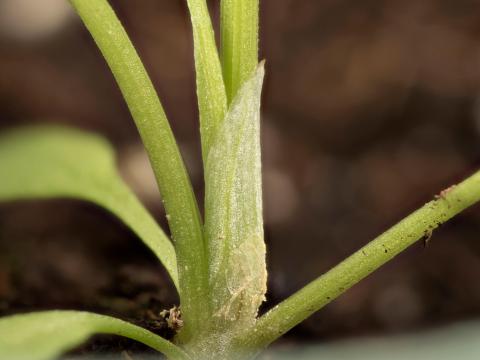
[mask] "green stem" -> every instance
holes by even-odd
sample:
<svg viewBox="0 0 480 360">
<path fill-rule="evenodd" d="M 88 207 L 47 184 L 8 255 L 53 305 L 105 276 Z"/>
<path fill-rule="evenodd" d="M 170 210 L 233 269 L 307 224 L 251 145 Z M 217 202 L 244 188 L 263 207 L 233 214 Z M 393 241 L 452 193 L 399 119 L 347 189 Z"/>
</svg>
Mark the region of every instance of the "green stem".
<svg viewBox="0 0 480 360">
<path fill-rule="evenodd" d="M 165 355 L 172 360 L 191 360 L 190 356 L 182 349 L 165 339 L 143 328 L 113 317 L 80 311 L 45 311 L 14 315 L 0 318 L 0 359 L 53 359 L 85 342 L 92 336 L 98 334 L 108 334 L 126 337 L 142 343 Z"/>
<path fill-rule="evenodd" d="M 204 318 L 208 313 L 207 288 L 208 280 L 202 224 L 194 193 L 180 153 L 162 106 L 149 77 L 138 55 L 119 20 L 106 0 L 70 0 L 96 42 L 115 77 L 134 119 L 150 159 L 163 199 L 177 254 L 181 304 L 185 323 L 194 327 L 204 322 Z"/>
<path fill-rule="evenodd" d="M 256 324 L 239 342 L 242 348 L 257 352 L 264 348 L 292 328 L 329 303 L 364 278 L 414 243 L 421 239 L 428 239 L 433 231 L 448 220 L 480 200 L 480 171 L 461 183 L 444 191 L 434 200 L 428 203 L 371 242 L 326 273 L 278 305 L 257 320 Z"/>
<path fill-rule="evenodd" d="M 191 360 L 191 359 L 186 352 L 177 346 L 161 337 L 143 328 L 115 318 L 112 318 L 99 315 L 98 319 L 93 317 L 92 322 L 96 322 L 96 329 L 98 333 L 110 334 L 125 337 L 140 342 L 161 353 L 166 355 L 169 359 L 176 360 Z"/>
<path fill-rule="evenodd" d="M 187 0 L 192 22 L 195 60 L 196 74 L 197 93 L 199 109 L 201 138 L 203 159 L 205 164 L 212 143 L 220 126 L 223 121 L 227 111 L 227 99 L 220 61 L 216 45 L 214 32 L 206 1 L 204 0 Z"/>
<path fill-rule="evenodd" d="M 223 75 L 229 103 L 233 100 L 237 92 L 244 82 L 251 77 L 257 66 L 258 62 L 259 16 L 259 0 L 222 0 L 221 5 L 221 29 L 222 57 Z"/>
</svg>

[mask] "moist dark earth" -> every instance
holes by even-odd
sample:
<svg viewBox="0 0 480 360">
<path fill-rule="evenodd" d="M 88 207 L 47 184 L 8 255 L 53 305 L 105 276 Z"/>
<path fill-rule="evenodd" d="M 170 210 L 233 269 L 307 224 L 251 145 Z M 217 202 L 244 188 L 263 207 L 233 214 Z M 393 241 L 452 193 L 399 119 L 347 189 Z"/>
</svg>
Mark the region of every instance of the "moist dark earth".
<svg viewBox="0 0 480 360">
<path fill-rule="evenodd" d="M 266 309 L 300 288 L 437 194 L 480 168 L 480 26 L 478 20 L 480 5 L 474 1 L 386 1 L 325 0 L 321 1 L 263 0 L 262 57 L 267 58 L 267 75 L 264 94 L 263 125 L 265 225 L 270 281 Z M 79 309 L 113 315 L 132 321 L 164 336 L 173 336 L 158 313 L 179 303 L 172 285 L 160 264 L 132 232 L 111 215 L 91 204 L 60 199 L 48 201 L 28 201 L 0 205 L 0 315 L 47 309 Z M 0 131 L 20 125 L 56 122 L 99 133 L 108 138 L 118 150 L 121 173 L 165 229 L 164 212 L 135 129 L 119 93 L 100 56 L 81 24 L 73 17 L 61 32 L 37 41 L 19 41 L 0 33 Z M 288 334 L 282 342 L 289 344 L 326 341 L 370 334 L 396 334 L 480 317 L 480 206 L 475 207 L 436 231 L 426 247 L 417 244 Z M 200 199 L 202 195 L 202 177 L 196 115 L 190 29 L 183 1 L 140 0 L 133 2 L 118 0 L 112 2 L 145 62 L 164 103 Z M 74 354 L 129 352 L 132 356 L 149 350 L 129 340 L 99 336 Z"/>
</svg>

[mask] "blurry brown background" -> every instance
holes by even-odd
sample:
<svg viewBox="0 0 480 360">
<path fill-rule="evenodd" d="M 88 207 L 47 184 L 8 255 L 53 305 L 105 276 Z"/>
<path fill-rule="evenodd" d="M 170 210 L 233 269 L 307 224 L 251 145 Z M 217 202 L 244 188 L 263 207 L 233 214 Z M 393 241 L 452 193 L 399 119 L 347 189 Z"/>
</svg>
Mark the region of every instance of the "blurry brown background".
<svg viewBox="0 0 480 360">
<path fill-rule="evenodd" d="M 262 0 L 261 57 L 267 59 L 267 76 L 264 94 L 263 132 L 266 232 L 270 278 L 268 307 L 301 287 L 438 193 L 478 168 L 480 157 L 480 2 L 471 0 Z M 133 234 L 110 215 L 92 205 L 71 201 L 57 201 L 4 204 L 0 206 L 0 315 L 36 309 L 65 308 L 87 309 L 139 319 L 151 328 L 161 327 L 149 311 L 171 306 L 177 299 L 161 267 Z M 117 146 L 122 174 L 164 226 L 164 217 L 152 175 L 130 116 L 110 73 L 88 34 L 63 0 L 0 0 L 0 130 L 21 125 L 56 122 L 103 134 Z M 480 207 L 476 206 L 436 232 L 428 248 L 416 245 L 293 331 L 289 339 L 322 341 L 350 336 L 391 333 L 431 327 L 480 316 Z M 166 109 L 200 197 L 202 184 L 190 27 L 184 0 L 111 0 L 153 78 Z M 218 18 L 217 1 L 211 1 L 213 14 Z"/>
</svg>

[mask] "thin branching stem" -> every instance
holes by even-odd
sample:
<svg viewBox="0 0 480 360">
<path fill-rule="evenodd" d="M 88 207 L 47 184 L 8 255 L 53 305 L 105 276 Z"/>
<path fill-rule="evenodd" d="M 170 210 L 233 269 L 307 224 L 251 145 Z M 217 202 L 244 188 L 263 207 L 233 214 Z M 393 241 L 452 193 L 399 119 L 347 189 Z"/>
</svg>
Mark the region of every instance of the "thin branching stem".
<svg viewBox="0 0 480 360">
<path fill-rule="evenodd" d="M 414 243 L 421 239 L 428 240 L 439 226 L 472 205 L 480 201 L 480 171 L 459 184 L 444 191 L 432 201 L 410 215 L 326 273 L 272 309 L 259 319 L 253 329 L 249 330 L 248 334 L 240 339 L 241 348 L 255 352 L 259 351 L 267 346 L 289 330 L 329 303 L 364 278 Z"/>
</svg>

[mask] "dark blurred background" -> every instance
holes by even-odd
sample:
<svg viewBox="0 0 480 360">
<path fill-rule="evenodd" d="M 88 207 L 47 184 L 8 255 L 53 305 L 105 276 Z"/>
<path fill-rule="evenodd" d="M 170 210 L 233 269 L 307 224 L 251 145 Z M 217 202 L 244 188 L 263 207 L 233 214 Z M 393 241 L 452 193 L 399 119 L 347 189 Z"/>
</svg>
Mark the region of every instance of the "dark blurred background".
<svg viewBox="0 0 480 360">
<path fill-rule="evenodd" d="M 262 0 L 261 57 L 268 60 L 263 109 L 264 192 L 269 272 L 268 308 L 325 271 L 448 186 L 477 170 L 480 160 L 480 2 L 472 0 Z M 136 237 L 113 217 L 92 205 L 73 201 L 55 201 L 2 204 L 0 208 L 0 315 L 37 309 L 70 308 L 93 310 L 138 319 L 150 328 L 161 327 L 152 312 L 176 303 L 175 293 L 160 265 Z M 151 171 L 131 118 L 112 77 L 88 34 L 65 0 L 0 0 L 0 131 L 21 125 L 55 122 L 97 132 L 108 138 L 118 150 L 121 173 L 164 226 L 164 215 Z M 289 341 L 322 341 L 361 335 L 405 332 L 480 317 L 480 207 L 471 209 L 437 231 L 427 247 L 416 245 L 291 332 Z M 190 25 L 184 0 L 111 0 L 146 65 L 163 102 L 200 197 L 202 182 Z M 218 19 L 218 1 L 211 1 L 213 16 Z"/>
</svg>

